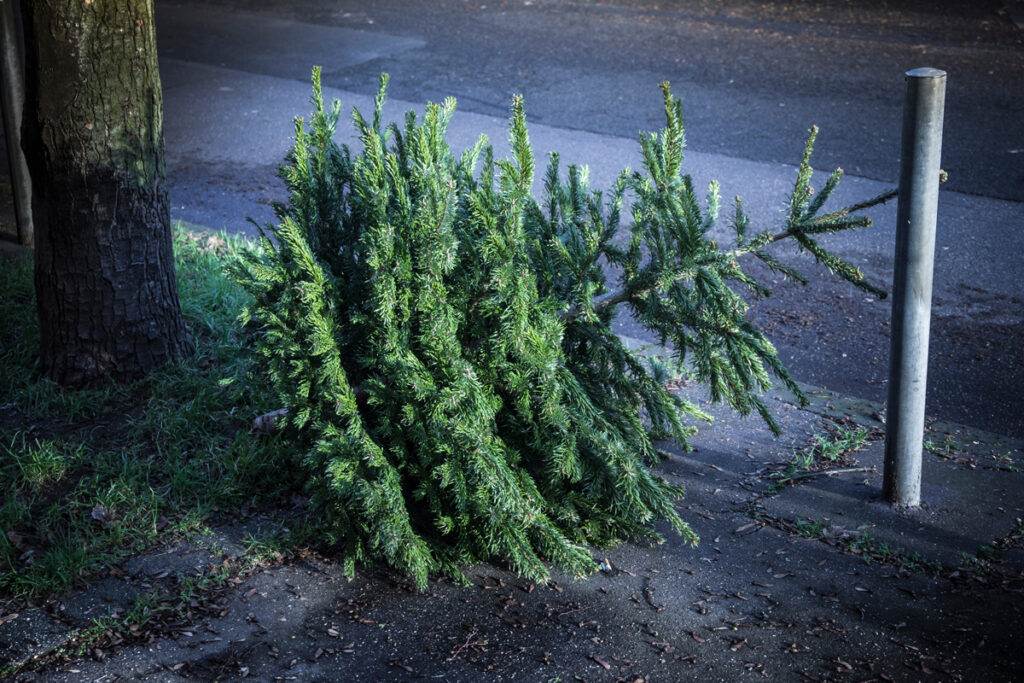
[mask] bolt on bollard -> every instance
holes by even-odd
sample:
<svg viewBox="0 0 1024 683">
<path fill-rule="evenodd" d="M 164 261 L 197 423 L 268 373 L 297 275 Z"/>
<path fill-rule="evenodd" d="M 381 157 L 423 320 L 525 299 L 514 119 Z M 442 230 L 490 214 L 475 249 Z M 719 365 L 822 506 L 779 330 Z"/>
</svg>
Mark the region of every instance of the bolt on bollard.
<svg viewBox="0 0 1024 683">
<path fill-rule="evenodd" d="M 886 500 L 895 505 L 915 507 L 920 504 L 929 332 L 946 74 L 935 68 L 919 68 L 908 71 L 902 135 L 901 171 L 899 185 L 891 331 L 888 407 L 883 493 Z"/>
</svg>

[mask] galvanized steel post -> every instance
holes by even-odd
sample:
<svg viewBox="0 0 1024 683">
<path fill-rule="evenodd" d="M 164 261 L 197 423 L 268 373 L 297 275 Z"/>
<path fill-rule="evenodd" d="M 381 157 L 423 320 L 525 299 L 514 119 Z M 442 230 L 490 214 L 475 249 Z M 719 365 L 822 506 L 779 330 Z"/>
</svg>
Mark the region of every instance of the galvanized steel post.
<svg viewBox="0 0 1024 683">
<path fill-rule="evenodd" d="M 924 427 L 929 332 L 946 74 L 935 68 L 919 68 L 906 72 L 907 83 L 902 135 L 902 151 L 898 201 L 892 312 L 887 426 L 883 495 L 888 501 L 896 505 L 914 507 L 920 504 L 922 446 Z"/>
</svg>

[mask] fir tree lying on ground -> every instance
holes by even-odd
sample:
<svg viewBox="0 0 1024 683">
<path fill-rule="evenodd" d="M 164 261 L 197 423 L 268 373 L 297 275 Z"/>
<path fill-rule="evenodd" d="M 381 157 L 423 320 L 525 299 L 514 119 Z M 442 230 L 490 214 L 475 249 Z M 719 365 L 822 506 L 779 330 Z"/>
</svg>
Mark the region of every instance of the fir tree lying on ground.
<svg viewBox="0 0 1024 683">
<path fill-rule="evenodd" d="M 540 202 L 530 194 L 535 172 L 521 97 L 512 101 L 511 159 L 495 160 L 485 138 L 456 158 L 444 137 L 456 103 L 429 104 L 421 121 L 410 111 L 403 127 L 380 120 L 387 79 L 384 75 L 371 121 L 353 112 L 363 147 L 358 156 L 333 141 L 341 104 L 325 109 L 317 69 L 310 126 L 297 119 L 294 147 L 281 170 L 290 200 L 275 207 L 280 222 L 234 273 L 255 299 L 243 315 L 267 377 L 280 398 L 292 438 L 308 443 L 304 465 L 332 536 L 345 550 L 346 568 L 380 557 L 425 585 L 430 571 L 461 577 L 460 565 L 504 557 L 515 571 L 538 581 L 549 577 L 547 562 L 581 576 L 596 568 L 588 547 L 628 539 L 662 541 L 653 524 L 664 519 L 691 544 L 698 538 L 673 507 L 683 491 L 651 471 L 658 458 L 653 438 L 685 440 L 694 430 L 686 421 L 708 419 L 697 406 L 669 392 L 612 331 L 611 323 L 622 306 L 671 346 L 715 401 L 726 401 L 742 415 L 756 410 L 775 431 L 778 427 L 759 395 L 776 378 L 802 397 L 767 338 L 746 317 L 747 305 L 735 289 L 769 292 L 740 268 L 740 257 L 752 255 L 792 278 L 803 277 L 764 251 L 771 243 L 791 237 L 836 273 L 873 292 L 858 271 L 818 245 L 815 235 L 869 225 L 867 218 L 850 215 L 887 197 L 828 213 L 820 211 L 842 176 L 838 169 L 815 197 L 810 186 L 812 129 L 782 231 L 751 236 L 738 198 L 734 210 L 735 247 L 724 249 L 708 236 L 719 214 L 718 185 L 712 181 L 703 206 L 682 167 L 684 136 L 680 104 L 663 84 L 666 128 L 640 139 L 645 173 L 625 171 L 606 195 L 588 188 L 586 169 L 571 167 L 564 178 L 552 154 Z M 633 194 L 629 226 L 619 227 L 625 194 Z"/>
</svg>

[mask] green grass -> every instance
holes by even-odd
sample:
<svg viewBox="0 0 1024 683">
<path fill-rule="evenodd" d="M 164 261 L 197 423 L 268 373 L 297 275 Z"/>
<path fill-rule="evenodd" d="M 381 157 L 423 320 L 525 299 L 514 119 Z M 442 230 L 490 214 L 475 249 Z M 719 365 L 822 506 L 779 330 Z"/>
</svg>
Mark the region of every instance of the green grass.
<svg viewBox="0 0 1024 683">
<path fill-rule="evenodd" d="M 1004 471 L 1018 473 L 1024 472 L 1024 465 L 1019 458 L 1013 458 L 1013 452 L 1009 451 L 1005 453 L 995 453 L 988 457 L 996 463 L 988 468 Z"/>
<path fill-rule="evenodd" d="M 16 433 L 8 444 L 0 444 L 0 467 L 4 480 L 15 482 L 24 489 L 30 491 L 39 491 L 49 484 L 55 483 L 63 478 L 69 467 L 73 467 L 83 459 L 84 451 L 80 444 L 70 446 L 60 440 L 42 439 L 30 439 L 23 433 Z"/>
<path fill-rule="evenodd" d="M 919 553 L 912 553 L 879 540 L 866 530 L 860 530 L 856 532 L 830 533 L 830 527 L 825 522 L 807 518 L 797 518 L 792 520 L 768 514 L 751 507 L 748 512 L 753 519 L 803 538 L 822 541 L 837 548 L 842 551 L 857 555 L 866 563 L 897 567 L 908 572 L 937 576 L 946 569 L 941 563 L 924 559 Z"/>
<path fill-rule="evenodd" d="M 852 538 L 843 540 L 840 545 L 848 551 L 860 555 L 866 563 L 875 563 L 890 566 L 896 566 L 909 572 L 927 574 L 933 576 L 937 575 L 944 569 L 939 562 L 925 560 L 920 554 L 915 552 L 911 553 L 899 548 L 895 548 L 884 542 L 877 539 L 866 531 Z"/>
<path fill-rule="evenodd" d="M 941 442 L 930 439 L 925 440 L 923 443 L 924 450 L 934 454 L 945 459 L 951 459 L 955 457 L 958 452 L 962 450 L 962 446 L 955 441 L 950 435 L 946 435 Z"/>
<path fill-rule="evenodd" d="M 173 232 L 181 306 L 195 343 L 195 353 L 132 384 L 111 384 L 91 390 L 66 390 L 39 376 L 37 362 L 38 335 L 30 259 L 4 257 L 0 277 L 0 415 L 0 599 L 59 595 L 105 566 L 116 563 L 158 541 L 203 530 L 218 516 L 230 515 L 246 502 L 272 505 L 300 482 L 288 477 L 295 454 L 275 439 L 252 436 L 247 429 L 253 417 L 276 407 L 271 396 L 249 378 L 249 359 L 234 319 L 248 296 L 225 275 L 225 262 L 248 245 L 240 239 L 198 232 L 178 225 Z"/>
<path fill-rule="evenodd" d="M 941 458 L 966 464 L 973 467 L 977 465 L 990 469 L 1015 473 L 1024 472 L 1024 464 L 1018 452 L 1016 458 L 1013 451 L 976 455 L 970 453 L 970 446 L 966 443 L 959 443 L 950 435 L 945 435 L 941 442 L 933 439 L 926 439 L 923 443 L 924 450 Z M 980 445 L 976 440 L 972 445 Z"/>
<path fill-rule="evenodd" d="M 783 487 L 791 483 L 797 476 L 811 472 L 820 471 L 841 463 L 849 456 L 865 447 L 869 442 L 870 432 L 867 428 L 849 428 L 838 426 L 828 435 L 818 433 L 813 435 L 813 441 L 810 446 L 793 452 L 790 461 L 783 470 L 772 474 L 773 482 L 769 494 L 777 493 Z"/>
<path fill-rule="evenodd" d="M 820 538 L 826 530 L 826 526 L 820 522 L 813 520 L 797 519 L 794 524 L 796 532 L 799 536 L 806 538 Z"/>
</svg>

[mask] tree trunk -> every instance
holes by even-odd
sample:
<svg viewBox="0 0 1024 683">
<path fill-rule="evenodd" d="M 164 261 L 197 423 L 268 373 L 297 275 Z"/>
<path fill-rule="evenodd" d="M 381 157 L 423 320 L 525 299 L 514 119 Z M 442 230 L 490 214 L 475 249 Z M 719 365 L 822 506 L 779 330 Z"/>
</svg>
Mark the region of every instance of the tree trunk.
<svg viewBox="0 0 1024 683">
<path fill-rule="evenodd" d="M 165 180 L 161 90 L 158 70 L 152 0 L 24 0 L 27 90 L 23 143 L 33 177 L 36 242 L 35 281 L 40 327 L 41 368 L 55 381 L 69 385 L 91 384 L 105 377 L 135 378 L 187 351 L 192 345 L 181 315 L 174 268 Z"/>
</svg>

